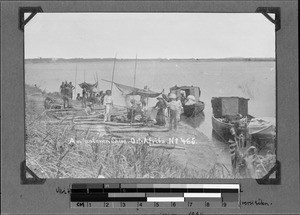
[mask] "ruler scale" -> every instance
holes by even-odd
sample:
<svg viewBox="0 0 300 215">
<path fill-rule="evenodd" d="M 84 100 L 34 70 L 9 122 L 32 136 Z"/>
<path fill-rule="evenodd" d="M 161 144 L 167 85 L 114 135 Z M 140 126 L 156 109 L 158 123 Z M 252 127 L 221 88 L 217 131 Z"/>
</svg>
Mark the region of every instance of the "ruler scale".
<svg viewBox="0 0 300 215">
<path fill-rule="evenodd" d="M 240 184 L 124 184 L 114 183 L 102 184 L 98 183 L 84 184 L 77 184 L 72 184 L 70 196 L 71 208 L 81 208 L 85 207 L 94 208 L 145 208 L 182 208 L 221 207 L 239 208 Z"/>
</svg>

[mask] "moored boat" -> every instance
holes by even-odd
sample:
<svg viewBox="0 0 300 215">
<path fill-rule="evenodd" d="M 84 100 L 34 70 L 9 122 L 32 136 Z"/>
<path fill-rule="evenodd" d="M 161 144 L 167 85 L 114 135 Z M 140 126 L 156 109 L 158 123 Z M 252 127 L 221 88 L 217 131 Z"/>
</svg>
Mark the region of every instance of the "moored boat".
<svg viewBox="0 0 300 215">
<path fill-rule="evenodd" d="M 249 139 L 274 139 L 275 135 L 275 131 L 276 127 L 275 124 L 263 119 L 256 118 L 248 114 L 248 103 L 249 99 L 238 97 L 213 97 L 211 101 L 213 110 L 212 123 L 213 132 L 220 136 L 223 140 L 227 141 L 230 139 L 234 139 L 241 134 L 245 137 L 249 137 Z"/>
<path fill-rule="evenodd" d="M 215 133 L 224 140 L 227 141 L 230 139 L 235 139 L 234 134 L 238 131 L 239 134 L 243 133 L 246 137 L 246 132 L 248 122 L 254 117 L 248 115 L 248 99 L 239 97 L 213 97 L 211 101 L 213 110 L 212 123 L 213 132 Z"/>
<path fill-rule="evenodd" d="M 202 112 L 203 112 L 203 111 L 205 107 L 205 103 L 201 101 L 200 101 L 196 102 L 197 103 L 191 105 L 187 105 L 183 104 L 184 114 L 188 117 L 192 117 L 198 115 Z"/>
<path fill-rule="evenodd" d="M 205 103 L 202 101 L 200 101 L 200 99 L 201 91 L 199 87 L 191 86 L 184 86 L 178 87 L 177 85 L 171 88 L 170 87 L 170 92 L 176 94 L 177 97 L 181 100 L 184 112 L 183 113 L 185 116 L 190 117 L 194 117 L 198 115 L 203 111 L 205 107 Z"/>
</svg>

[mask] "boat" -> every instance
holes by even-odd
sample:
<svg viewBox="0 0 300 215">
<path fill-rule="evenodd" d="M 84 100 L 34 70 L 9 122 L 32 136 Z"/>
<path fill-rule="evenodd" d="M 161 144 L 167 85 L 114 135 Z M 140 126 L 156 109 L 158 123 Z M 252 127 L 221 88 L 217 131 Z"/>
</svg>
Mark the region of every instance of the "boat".
<svg viewBox="0 0 300 215">
<path fill-rule="evenodd" d="M 230 139 L 235 140 L 239 135 L 243 134 L 244 137 L 249 137 L 249 139 L 255 139 L 259 140 L 264 139 L 275 139 L 275 130 L 276 128 L 275 123 L 273 123 L 263 119 L 253 117 L 252 115 L 248 114 L 248 103 L 249 99 L 240 97 L 213 97 L 211 101 L 213 111 L 212 122 L 213 133 L 218 135 L 223 140 L 227 142 Z"/>
<path fill-rule="evenodd" d="M 276 134 L 276 125 L 275 120 L 259 118 L 254 118 L 249 122 L 248 127 L 248 131 L 251 136 L 256 139 L 274 139 Z"/>
<path fill-rule="evenodd" d="M 248 103 L 249 99 L 240 97 L 214 97 L 211 99 L 212 109 L 213 109 L 212 122 L 213 133 L 218 135 L 223 140 L 227 142 L 230 139 L 235 140 L 234 132 L 238 130 L 240 135 L 241 132 L 246 136 L 245 131 L 246 133 L 246 126 L 249 121 L 254 117 L 248 114 Z"/>
<path fill-rule="evenodd" d="M 183 114 L 188 117 L 194 117 L 202 113 L 205 107 L 205 103 L 202 101 L 200 101 L 200 99 L 201 91 L 199 87 L 191 86 L 184 86 L 178 87 L 176 84 L 175 86 L 170 88 L 170 93 L 175 93 L 177 97 L 182 98 L 181 93 L 183 91 L 185 95 L 185 98 L 189 98 L 189 97 L 193 98 L 194 102 L 190 103 L 189 102 L 189 101 L 182 99 L 183 110 Z"/>
</svg>

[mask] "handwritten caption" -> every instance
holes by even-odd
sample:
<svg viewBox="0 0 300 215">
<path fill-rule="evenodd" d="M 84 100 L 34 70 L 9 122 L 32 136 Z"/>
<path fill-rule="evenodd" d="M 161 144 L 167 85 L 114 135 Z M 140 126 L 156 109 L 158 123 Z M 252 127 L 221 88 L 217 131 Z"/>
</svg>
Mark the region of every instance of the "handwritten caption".
<svg viewBox="0 0 300 215">
<path fill-rule="evenodd" d="M 71 191 L 70 188 L 65 188 L 57 187 L 56 189 L 56 193 L 61 194 L 70 194 Z"/>
<path fill-rule="evenodd" d="M 182 144 L 186 145 L 192 144 L 190 145 L 197 144 L 197 143 L 195 138 L 183 138 L 171 137 L 167 139 L 167 140 L 154 137 L 136 138 L 132 138 L 129 140 L 112 137 L 111 139 L 96 139 L 94 138 L 90 139 L 86 139 L 76 140 L 72 138 L 70 139 L 69 144 L 72 145 L 91 144 L 99 143 L 100 144 L 120 144 L 124 143 L 139 144 L 150 144 L 148 145 L 155 144 Z"/>
<path fill-rule="evenodd" d="M 243 201 L 242 200 L 241 205 L 246 206 L 269 206 L 273 204 L 269 202 L 267 202 L 265 201 L 259 198 L 260 199 L 248 201 Z"/>
</svg>

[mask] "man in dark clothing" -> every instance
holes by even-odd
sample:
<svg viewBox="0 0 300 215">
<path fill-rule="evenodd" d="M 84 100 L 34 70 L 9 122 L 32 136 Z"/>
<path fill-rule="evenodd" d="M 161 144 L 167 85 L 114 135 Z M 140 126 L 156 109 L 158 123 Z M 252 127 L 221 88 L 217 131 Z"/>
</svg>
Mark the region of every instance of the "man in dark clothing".
<svg viewBox="0 0 300 215">
<path fill-rule="evenodd" d="M 63 81 L 60 87 L 60 92 L 62 96 L 63 94 L 65 85 Z"/>
<path fill-rule="evenodd" d="M 70 88 L 69 92 L 70 94 L 70 98 L 73 99 L 73 89 L 75 89 L 75 88 L 72 84 L 72 82 L 69 82 L 69 88 Z"/>
<path fill-rule="evenodd" d="M 64 104 L 64 108 L 70 107 L 69 102 L 69 89 L 66 85 L 63 90 L 62 97 Z"/>
<path fill-rule="evenodd" d="M 166 124 L 165 117 L 165 111 L 166 105 L 163 99 L 164 98 L 159 97 L 158 99 L 157 97 L 158 101 L 154 107 L 154 108 L 158 108 L 157 114 L 156 117 L 156 124 L 162 126 L 164 126 Z"/>
<path fill-rule="evenodd" d="M 82 107 L 85 108 L 86 108 L 86 102 L 87 96 L 87 92 L 85 87 L 83 87 L 82 94 Z"/>
</svg>

